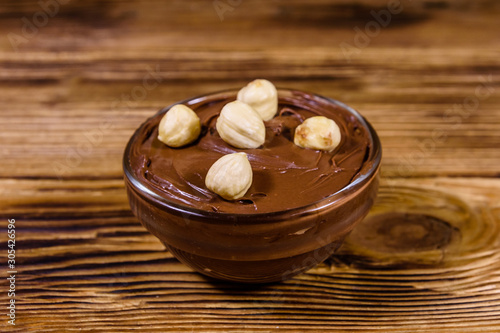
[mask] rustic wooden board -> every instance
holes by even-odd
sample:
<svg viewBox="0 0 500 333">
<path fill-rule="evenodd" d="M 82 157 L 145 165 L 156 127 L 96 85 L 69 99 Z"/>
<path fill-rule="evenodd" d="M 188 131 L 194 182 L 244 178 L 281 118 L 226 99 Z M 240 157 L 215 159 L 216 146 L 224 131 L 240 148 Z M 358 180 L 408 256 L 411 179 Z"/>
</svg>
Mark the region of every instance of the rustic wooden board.
<svg viewBox="0 0 500 333">
<path fill-rule="evenodd" d="M 0 90 L 0 214 L 5 227 L 8 219 L 16 219 L 16 325 L 11 327 L 2 311 L 1 331 L 24 332 L 94 331 L 99 332 L 161 332 L 172 331 L 217 332 L 327 331 L 420 332 L 500 332 L 500 5 L 495 1 L 400 1 L 401 12 L 391 14 L 389 24 L 376 30 L 374 14 L 390 9 L 391 1 L 326 1 L 221 1 L 232 8 L 219 16 L 211 1 L 97 0 L 82 2 L 56 1 L 57 12 L 44 23 L 40 2 L 11 0 L 0 3 Z M 312 91 L 340 100 L 359 110 L 374 125 L 383 143 L 382 185 L 377 206 L 332 259 L 283 284 L 245 287 L 204 278 L 177 261 L 138 222 L 129 209 L 122 179 L 121 160 L 124 146 L 136 127 L 160 108 L 185 98 L 221 89 L 239 87 L 255 77 L 266 77 L 280 86 Z M 379 225 L 374 217 L 388 210 L 438 216 L 440 221 L 418 220 Z M 7 261 L 7 234 L 4 227 L 0 238 L 2 263 Z M 4 312 L 9 301 L 7 281 L 3 279 L 0 304 Z M 36 32 L 23 26 L 39 22 Z M 358 31 L 371 35 L 362 40 Z M 4 264 L 1 277 L 8 275 Z"/>
</svg>

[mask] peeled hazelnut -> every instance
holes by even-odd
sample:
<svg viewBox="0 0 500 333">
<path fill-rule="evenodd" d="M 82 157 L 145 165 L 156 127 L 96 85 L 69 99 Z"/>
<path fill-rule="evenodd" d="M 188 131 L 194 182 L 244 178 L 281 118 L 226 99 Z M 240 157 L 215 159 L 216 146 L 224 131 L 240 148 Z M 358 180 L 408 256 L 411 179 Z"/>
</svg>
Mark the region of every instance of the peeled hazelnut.
<svg viewBox="0 0 500 333">
<path fill-rule="evenodd" d="M 238 199 L 245 195 L 252 183 L 253 173 L 251 166 L 245 153 L 239 152 L 225 155 L 217 160 L 210 168 L 206 176 L 205 183 L 208 189 L 216 193 L 227 200 L 233 200 Z"/>
<path fill-rule="evenodd" d="M 158 139 L 162 142 L 171 147 L 180 147 L 190 143 L 197 139 L 201 131 L 200 119 L 194 111 L 185 105 L 178 104 L 171 107 L 165 114 L 160 122 L 158 130 Z"/>
<path fill-rule="evenodd" d="M 237 100 L 225 105 L 222 109 L 216 123 L 216 129 L 223 140 L 229 144 L 237 148 L 256 148 L 262 145 L 265 140 L 265 126 L 261 117 L 254 109 L 247 104 Z"/>
<path fill-rule="evenodd" d="M 264 121 L 267 121 L 271 119 L 276 115 L 278 107 L 278 94 L 274 85 L 269 81 L 262 79 L 256 79 L 243 88 L 238 92 L 237 99 L 248 104 L 259 113 Z"/>
<path fill-rule="evenodd" d="M 317 150 L 331 151 L 335 149 L 339 144 L 341 140 L 341 134 L 338 125 L 331 119 L 321 116 L 315 116 L 305 120 L 305 121 L 295 129 L 294 142 L 297 146 L 304 148 L 319 149 Z"/>
</svg>

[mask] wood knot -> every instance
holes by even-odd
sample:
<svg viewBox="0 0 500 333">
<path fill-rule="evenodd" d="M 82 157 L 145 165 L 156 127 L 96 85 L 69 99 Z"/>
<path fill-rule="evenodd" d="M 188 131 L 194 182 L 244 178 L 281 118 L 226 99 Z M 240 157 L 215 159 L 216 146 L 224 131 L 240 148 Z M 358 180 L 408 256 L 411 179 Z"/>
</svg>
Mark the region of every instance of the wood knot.
<svg viewBox="0 0 500 333">
<path fill-rule="evenodd" d="M 386 188 L 382 187 L 379 191 L 377 201 L 366 218 L 358 224 L 346 239 L 343 245 L 335 255 L 334 261 L 336 265 L 340 264 L 366 268 L 403 269 L 454 265 L 463 258 L 473 258 L 468 253 L 480 251 L 491 242 L 489 234 L 486 230 L 491 229 L 488 224 L 489 219 L 480 219 L 476 211 L 472 209 L 463 201 L 458 198 L 443 192 L 409 187 L 396 187 Z"/>
<path fill-rule="evenodd" d="M 433 216 L 421 214 L 416 214 L 397 212 L 388 212 L 390 213 L 376 215 L 366 220 L 355 232 L 356 243 L 363 245 L 377 251 L 391 253 L 414 252 L 434 250 L 444 248 L 450 243 L 453 234 L 457 232 L 449 223 Z"/>
</svg>

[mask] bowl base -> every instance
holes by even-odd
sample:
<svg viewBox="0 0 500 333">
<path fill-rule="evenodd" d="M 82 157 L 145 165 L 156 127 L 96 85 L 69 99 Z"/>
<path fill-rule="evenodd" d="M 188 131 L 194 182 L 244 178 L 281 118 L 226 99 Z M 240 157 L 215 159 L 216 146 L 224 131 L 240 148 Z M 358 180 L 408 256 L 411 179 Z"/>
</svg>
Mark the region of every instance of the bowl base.
<svg viewBox="0 0 500 333">
<path fill-rule="evenodd" d="M 180 250 L 165 243 L 163 243 L 166 247 L 178 260 L 197 271 L 205 275 L 215 278 L 234 282 L 249 283 L 266 283 L 282 281 L 286 280 L 319 264 L 325 260 L 337 250 L 343 242 L 343 238 L 335 241 L 321 248 L 302 254 L 290 257 L 268 260 L 246 261 L 216 259 L 197 255 Z"/>
</svg>

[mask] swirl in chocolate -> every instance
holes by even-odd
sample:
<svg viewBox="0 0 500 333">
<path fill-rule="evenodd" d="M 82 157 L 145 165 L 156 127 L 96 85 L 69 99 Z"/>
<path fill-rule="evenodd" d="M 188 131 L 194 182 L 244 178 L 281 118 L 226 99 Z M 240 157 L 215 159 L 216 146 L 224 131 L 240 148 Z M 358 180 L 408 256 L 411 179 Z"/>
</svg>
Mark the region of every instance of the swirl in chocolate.
<svg viewBox="0 0 500 333">
<path fill-rule="evenodd" d="M 237 149 L 222 141 L 215 128 L 215 122 L 220 111 L 225 104 L 236 99 L 236 92 L 227 92 L 194 99 L 183 102 L 198 114 L 202 124 L 202 131 L 198 140 L 187 146 L 180 148 L 170 148 L 158 140 L 158 125 L 166 110 L 160 112 L 143 124 L 132 144 L 129 162 L 137 178 L 151 190 L 171 202 L 198 209 L 218 212 L 242 214 L 267 213 L 302 207 L 316 202 L 337 192 L 353 181 L 365 162 L 372 144 L 370 135 L 357 118 L 340 105 L 326 99 L 296 91 L 280 91 L 279 96 L 278 114 L 272 119 L 265 122 L 266 130 L 266 139 L 264 145 L 255 149 Z M 205 187 L 204 180 L 210 166 L 223 155 L 243 151 L 247 154 L 253 170 L 253 183 L 243 198 L 233 201 L 226 201 Z M 305 118 L 322 115 L 334 120 L 341 130 L 342 140 L 338 147 L 331 152 L 300 148 L 293 143 L 294 130 Z"/>
</svg>

